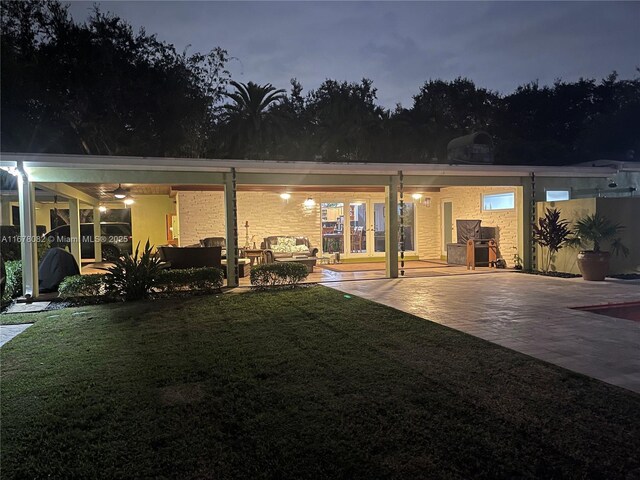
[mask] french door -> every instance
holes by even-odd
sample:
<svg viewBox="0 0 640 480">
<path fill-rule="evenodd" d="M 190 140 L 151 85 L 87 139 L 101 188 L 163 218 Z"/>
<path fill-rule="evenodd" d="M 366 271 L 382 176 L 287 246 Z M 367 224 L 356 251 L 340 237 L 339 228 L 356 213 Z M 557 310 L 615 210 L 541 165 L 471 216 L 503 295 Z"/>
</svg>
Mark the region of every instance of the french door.
<svg viewBox="0 0 640 480">
<path fill-rule="evenodd" d="M 339 253 L 341 257 L 350 258 L 372 257 L 376 256 L 380 257 L 385 255 L 385 212 L 386 206 L 383 199 L 378 200 L 350 198 L 334 198 L 321 201 L 322 247 L 323 254 L 332 254 Z M 405 203 L 405 251 L 414 251 L 415 223 L 414 207 L 412 203 Z"/>
</svg>

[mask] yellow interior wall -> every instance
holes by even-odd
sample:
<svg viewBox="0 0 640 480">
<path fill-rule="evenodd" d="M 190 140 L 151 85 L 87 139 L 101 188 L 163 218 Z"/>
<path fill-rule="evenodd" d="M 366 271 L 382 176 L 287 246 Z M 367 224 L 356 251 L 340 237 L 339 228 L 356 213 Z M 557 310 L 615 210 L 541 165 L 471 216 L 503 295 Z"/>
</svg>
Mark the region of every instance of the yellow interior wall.
<svg viewBox="0 0 640 480">
<path fill-rule="evenodd" d="M 166 226 L 166 214 L 175 213 L 175 207 L 174 200 L 168 196 L 158 195 L 140 195 L 135 198 L 135 202 L 131 207 L 131 215 L 133 248 L 135 248 L 139 241 L 142 249 L 148 238 L 152 246 L 167 245 Z"/>
<path fill-rule="evenodd" d="M 46 230 L 48 233 L 51 229 L 50 210 L 52 209 L 47 205 L 39 203 L 36 203 L 35 208 L 36 225 L 42 225 L 46 226 Z"/>
</svg>

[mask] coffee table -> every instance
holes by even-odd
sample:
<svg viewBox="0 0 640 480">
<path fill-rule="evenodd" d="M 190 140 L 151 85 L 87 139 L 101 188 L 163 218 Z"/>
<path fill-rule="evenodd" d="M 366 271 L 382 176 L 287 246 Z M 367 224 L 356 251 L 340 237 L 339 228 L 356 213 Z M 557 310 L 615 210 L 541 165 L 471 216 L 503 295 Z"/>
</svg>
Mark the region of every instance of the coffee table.
<svg viewBox="0 0 640 480">
<path fill-rule="evenodd" d="M 307 268 L 308 273 L 313 273 L 313 269 L 316 264 L 316 257 L 303 257 L 299 258 L 291 257 L 285 257 L 283 258 L 277 258 L 273 261 L 280 263 L 299 263 L 305 265 Z"/>
</svg>

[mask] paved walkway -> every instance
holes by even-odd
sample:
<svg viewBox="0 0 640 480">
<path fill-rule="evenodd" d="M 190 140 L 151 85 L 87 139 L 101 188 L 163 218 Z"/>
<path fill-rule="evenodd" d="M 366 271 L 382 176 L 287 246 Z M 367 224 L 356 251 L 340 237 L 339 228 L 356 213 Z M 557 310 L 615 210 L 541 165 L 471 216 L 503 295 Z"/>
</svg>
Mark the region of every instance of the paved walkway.
<svg viewBox="0 0 640 480">
<path fill-rule="evenodd" d="M 33 324 L 20 324 L 16 325 L 0 325 L 0 347 L 2 346 L 31 326 Z"/>
<path fill-rule="evenodd" d="M 487 340 L 563 367 L 640 393 L 640 322 L 610 317 L 589 312 L 573 310 L 569 307 L 640 301 L 640 283 L 619 281 L 585 282 L 581 279 L 560 279 L 515 273 L 499 275 L 458 276 L 339 282 L 326 283 L 327 286 L 375 301 Z"/>
</svg>

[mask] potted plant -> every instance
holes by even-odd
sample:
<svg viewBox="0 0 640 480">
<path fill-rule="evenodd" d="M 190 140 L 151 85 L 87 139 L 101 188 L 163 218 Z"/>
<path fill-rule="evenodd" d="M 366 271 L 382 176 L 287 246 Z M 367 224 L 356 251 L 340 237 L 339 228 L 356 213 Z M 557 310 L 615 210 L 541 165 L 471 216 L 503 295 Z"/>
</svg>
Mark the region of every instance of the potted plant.
<svg viewBox="0 0 640 480">
<path fill-rule="evenodd" d="M 518 252 L 517 247 L 512 248 L 516 251 L 513 255 L 514 269 L 518 270 L 522 270 L 523 268 L 523 262 Z"/>
<path fill-rule="evenodd" d="M 597 213 L 578 219 L 573 229 L 574 237 L 567 241 L 571 246 L 583 249 L 578 253 L 577 262 L 584 279 L 590 281 L 603 281 L 608 273 L 611 253 L 627 256 L 630 250 L 622 243 L 619 233 L 626 227 L 619 224 L 614 223 L 602 215 Z M 603 243 L 608 243 L 611 251 L 602 251 Z"/>
</svg>

